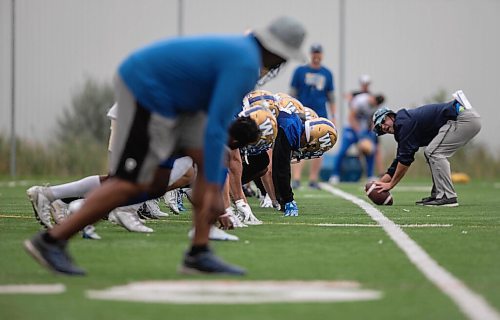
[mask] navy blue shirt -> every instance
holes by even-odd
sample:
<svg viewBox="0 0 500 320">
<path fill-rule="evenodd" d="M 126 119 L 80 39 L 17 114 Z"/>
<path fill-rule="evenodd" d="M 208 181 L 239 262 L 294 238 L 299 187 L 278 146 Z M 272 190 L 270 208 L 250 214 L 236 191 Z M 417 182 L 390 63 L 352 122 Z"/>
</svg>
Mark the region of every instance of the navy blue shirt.
<svg viewBox="0 0 500 320">
<path fill-rule="evenodd" d="M 449 120 L 456 120 L 457 116 L 457 112 L 454 105 L 455 101 L 444 103 L 426 105 L 413 109 L 402 109 L 397 112 L 394 123 L 394 136 L 398 144 L 396 160 L 404 165 L 409 166 L 414 160 L 414 155 L 420 147 L 427 146 L 434 138 L 438 133 L 441 127 Z"/>
</svg>

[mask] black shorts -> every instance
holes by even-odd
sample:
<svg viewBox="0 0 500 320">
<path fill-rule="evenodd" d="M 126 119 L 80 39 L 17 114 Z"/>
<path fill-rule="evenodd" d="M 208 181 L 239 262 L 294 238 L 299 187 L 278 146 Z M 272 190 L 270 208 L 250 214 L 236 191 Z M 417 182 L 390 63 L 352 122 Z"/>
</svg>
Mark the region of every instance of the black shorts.
<svg viewBox="0 0 500 320">
<path fill-rule="evenodd" d="M 246 162 L 245 158 L 242 158 L 243 165 L 242 176 L 242 184 L 245 184 L 260 176 L 260 174 L 266 169 L 270 162 L 269 157 L 267 152 L 263 152 L 259 154 L 247 156 L 248 164 Z"/>
</svg>

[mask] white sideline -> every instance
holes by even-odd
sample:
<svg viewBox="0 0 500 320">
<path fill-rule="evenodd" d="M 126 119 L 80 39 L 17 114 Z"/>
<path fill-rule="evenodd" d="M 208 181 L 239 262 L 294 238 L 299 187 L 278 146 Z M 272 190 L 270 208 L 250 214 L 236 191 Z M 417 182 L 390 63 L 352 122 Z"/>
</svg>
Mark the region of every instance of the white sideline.
<svg viewBox="0 0 500 320">
<path fill-rule="evenodd" d="M 371 218 L 382 226 L 385 231 L 407 256 L 412 263 L 434 284 L 443 292 L 454 301 L 458 307 L 469 319 L 480 320 L 499 320 L 500 318 L 498 311 L 491 307 L 485 299 L 470 289 L 462 282 L 441 266 L 434 260 L 396 224 L 385 216 L 380 211 L 370 204 L 365 201 L 350 194 L 325 183 L 319 183 L 322 189 L 351 202 L 357 205 L 365 211 Z"/>
</svg>

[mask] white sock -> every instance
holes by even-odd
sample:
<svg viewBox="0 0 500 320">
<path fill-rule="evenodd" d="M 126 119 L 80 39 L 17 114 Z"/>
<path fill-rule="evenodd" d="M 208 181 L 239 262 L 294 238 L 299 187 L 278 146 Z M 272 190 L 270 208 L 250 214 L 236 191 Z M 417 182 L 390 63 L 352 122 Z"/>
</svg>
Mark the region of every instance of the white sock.
<svg viewBox="0 0 500 320">
<path fill-rule="evenodd" d="M 95 176 L 90 176 L 77 181 L 75 181 L 64 184 L 49 187 L 55 199 L 59 199 L 75 197 L 83 197 L 85 194 L 101 185 L 99 175 L 93 175 Z"/>
</svg>

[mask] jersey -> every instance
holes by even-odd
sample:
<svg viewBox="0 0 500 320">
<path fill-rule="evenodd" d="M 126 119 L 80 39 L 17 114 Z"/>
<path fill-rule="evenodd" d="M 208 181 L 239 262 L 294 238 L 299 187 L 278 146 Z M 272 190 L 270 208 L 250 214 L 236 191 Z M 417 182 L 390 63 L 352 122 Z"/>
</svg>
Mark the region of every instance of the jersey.
<svg viewBox="0 0 500 320">
<path fill-rule="evenodd" d="M 299 116 L 295 113 L 282 109 L 279 114 L 277 118 L 277 122 L 279 127 L 283 130 L 292 150 L 298 150 L 300 147 L 300 143 L 301 137 L 304 131 L 304 126 Z"/>
<path fill-rule="evenodd" d="M 208 115 L 206 128 L 204 134 L 205 174 L 208 182 L 219 183 L 223 165 L 223 148 L 227 141 L 227 130 L 232 119 L 226 115 L 236 113 L 245 94 L 253 89 L 258 79 L 261 65 L 261 55 L 258 43 L 253 35 L 243 36 L 214 36 L 183 37 L 158 41 L 133 53 L 120 65 L 118 72 L 140 106 L 152 112 L 168 118 L 175 118 L 181 114 L 203 111 Z"/>
<path fill-rule="evenodd" d="M 291 82 L 291 86 L 297 90 L 297 98 L 303 105 L 312 109 L 321 117 L 327 118 L 326 104 L 328 99 L 328 93 L 335 91 L 334 90 L 334 81 L 332 73 L 326 68 L 322 66 L 318 69 L 313 68 L 308 65 L 304 65 L 297 68 L 294 73 Z"/>
</svg>

